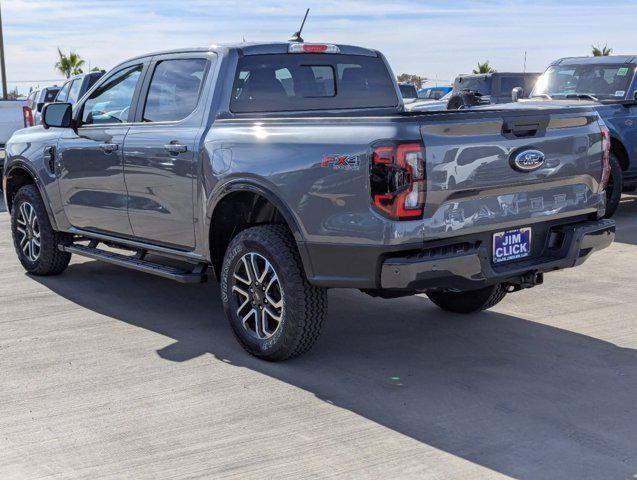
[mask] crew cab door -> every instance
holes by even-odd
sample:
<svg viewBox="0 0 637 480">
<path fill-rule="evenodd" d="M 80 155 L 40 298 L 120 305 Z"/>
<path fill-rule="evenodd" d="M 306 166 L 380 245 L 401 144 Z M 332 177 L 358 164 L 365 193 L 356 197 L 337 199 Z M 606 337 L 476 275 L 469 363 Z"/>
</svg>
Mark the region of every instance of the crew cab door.
<svg viewBox="0 0 637 480">
<path fill-rule="evenodd" d="M 139 89 L 144 68 L 143 63 L 125 66 L 111 75 L 75 110 L 76 128 L 65 129 L 58 142 L 59 176 L 59 185 L 64 211 L 70 223 L 77 228 L 121 235 L 132 235 L 127 209 L 127 193 L 124 179 L 123 160 L 123 150 L 124 140 L 130 127 L 129 120 L 134 114 L 131 109 Z"/>
<path fill-rule="evenodd" d="M 198 154 L 196 147 L 203 132 L 206 90 L 203 86 L 215 56 L 209 53 L 159 55 L 153 58 L 139 100 L 136 120 L 127 135 L 124 150 L 125 176 L 129 194 L 128 212 L 134 235 L 149 242 L 190 249 L 195 248 L 195 215 L 194 204 Z"/>
</svg>

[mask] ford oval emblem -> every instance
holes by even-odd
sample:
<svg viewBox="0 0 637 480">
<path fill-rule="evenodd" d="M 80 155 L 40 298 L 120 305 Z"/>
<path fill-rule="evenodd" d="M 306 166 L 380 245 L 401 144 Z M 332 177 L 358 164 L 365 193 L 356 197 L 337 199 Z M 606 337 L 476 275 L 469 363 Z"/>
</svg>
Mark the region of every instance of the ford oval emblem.
<svg viewBox="0 0 637 480">
<path fill-rule="evenodd" d="M 511 165 L 516 170 L 524 172 L 529 172 L 540 168 L 545 163 L 545 154 L 541 151 L 534 149 L 527 149 L 529 150 L 524 150 L 516 154 L 512 159 Z"/>
</svg>

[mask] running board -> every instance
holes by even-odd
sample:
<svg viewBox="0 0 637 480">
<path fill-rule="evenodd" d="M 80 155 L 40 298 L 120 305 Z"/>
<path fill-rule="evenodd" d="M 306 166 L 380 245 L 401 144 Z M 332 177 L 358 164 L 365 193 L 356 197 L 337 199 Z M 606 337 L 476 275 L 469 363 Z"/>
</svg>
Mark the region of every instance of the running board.
<svg viewBox="0 0 637 480">
<path fill-rule="evenodd" d="M 86 257 L 119 266 L 162 277 L 186 284 L 201 283 L 207 281 L 207 265 L 203 263 L 199 263 L 190 271 L 184 270 L 174 267 L 155 263 L 145 260 L 146 251 L 142 250 L 138 251 L 135 256 L 128 256 L 113 252 L 102 250 L 97 248 L 98 242 L 94 240 L 87 246 L 74 244 L 72 245 L 58 245 L 58 249 L 62 251 Z"/>
</svg>

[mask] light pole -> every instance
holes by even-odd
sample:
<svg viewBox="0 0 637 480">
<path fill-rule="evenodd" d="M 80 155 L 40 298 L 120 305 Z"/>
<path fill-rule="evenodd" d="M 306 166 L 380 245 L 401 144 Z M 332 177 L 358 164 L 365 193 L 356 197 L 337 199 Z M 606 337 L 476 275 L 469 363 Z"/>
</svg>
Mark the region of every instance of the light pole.
<svg viewBox="0 0 637 480">
<path fill-rule="evenodd" d="M 4 45 L 2 25 L 1 4 L 0 5 L 0 73 L 2 77 L 2 91 L 3 99 L 7 100 L 8 96 L 6 75 L 5 60 Z"/>
</svg>

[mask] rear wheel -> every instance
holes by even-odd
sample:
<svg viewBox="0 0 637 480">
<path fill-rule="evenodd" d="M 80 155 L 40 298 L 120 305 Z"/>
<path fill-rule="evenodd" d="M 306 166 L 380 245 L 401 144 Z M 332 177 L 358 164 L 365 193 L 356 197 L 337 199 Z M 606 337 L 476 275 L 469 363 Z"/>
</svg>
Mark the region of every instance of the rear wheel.
<svg viewBox="0 0 637 480">
<path fill-rule="evenodd" d="M 609 218 L 614 215 L 619 205 L 623 188 L 623 175 L 620 163 L 616 155 L 610 153 L 610 159 L 611 173 L 609 178 L 609 182 L 606 188 L 606 209 L 605 218 Z"/>
<path fill-rule="evenodd" d="M 14 246 L 19 259 L 25 270 L 34 275 L 54 275 L 62 273 L 67 267 L 71 258 L 71 254 L 59 250 L 57 245 L 70 241 L 71 235 L 55 232 L 50 223 L 44 203 L 36 186 L 32 185 L 26 185 L 19 190 L 14 198 L 11 219 L 11 224 Z"/>
<path fill-rule="evenodd" d="M 467 314 L 489 309 L 499 303 L 506 295 L 506 291 L 501 284 L 491 286 L 476 290 L 459 292 L 437 291 L 426 292 L 428 296 L 433 303 L 444 310 L 456 313 Z"/>
<path fill-rule="evenodd" d="M 221 294 L 225 312 L 235 335 L 244 348 L 253 355 L 270 361 L 283 360 L 306 353 L 318 339 L 327 308 L 327 289 L 311 286 L 305 277 L 300 258 L 293 237 L 284 225 L 264 225 L 246 229 L 235 237 L 227 249 L 221 273 Z"/>
</svg>

